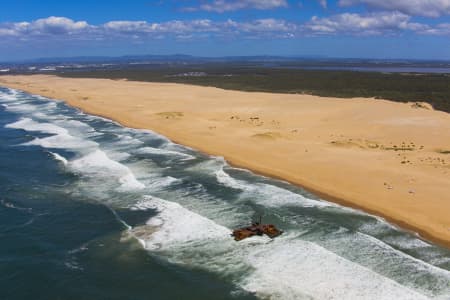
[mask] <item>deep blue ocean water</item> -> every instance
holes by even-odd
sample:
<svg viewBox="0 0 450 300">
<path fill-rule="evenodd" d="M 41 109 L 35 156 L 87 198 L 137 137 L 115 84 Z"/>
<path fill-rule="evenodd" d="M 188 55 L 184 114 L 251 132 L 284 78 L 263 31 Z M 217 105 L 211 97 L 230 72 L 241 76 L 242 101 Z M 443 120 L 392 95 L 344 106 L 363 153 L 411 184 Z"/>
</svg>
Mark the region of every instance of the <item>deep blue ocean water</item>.
<svg viewBox="0 0 450 300">
<path fill-rule="evenodd" d="M 248 171 L 230 167 L 223 159 L 204 155 L 191 149 L 174 144 L 164 137 L 148 131 L 125 128 L 111 121 L 83 113 L 60 102 L 0 87 L 0 299 L 282 299 L 450 299 L 450 251 L 427 242 L 376 217 L 324 201 L 306 191 L 283 182 L 255 175 Z M 246 224 L 259 216 L 285 230 L 285 234 L 274 240 L 258 237 L 237 243 L 229 237 L 230 229 Z"/>
</svg>

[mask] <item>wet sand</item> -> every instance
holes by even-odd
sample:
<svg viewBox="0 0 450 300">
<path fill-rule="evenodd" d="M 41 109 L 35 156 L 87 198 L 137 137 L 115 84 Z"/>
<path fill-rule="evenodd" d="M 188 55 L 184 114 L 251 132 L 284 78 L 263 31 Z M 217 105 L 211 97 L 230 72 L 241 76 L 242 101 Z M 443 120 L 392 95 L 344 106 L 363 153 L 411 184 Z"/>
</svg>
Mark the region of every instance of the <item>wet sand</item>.
<svg viewBox="0 0 450 300">
<path fill-rule="evenodd" d="M 282 179 L 301 186 L 320 195 L 326 199 L 357 208 L 382 216 L 405 228 L 416 231 L 426 238 L 450 247 L 450 114 L 432 110 L 427 105 L 358 98 L 352 99 L 325 98 L 307 95 L 293 95 L 231 91 L 214 88 L 165 83 L 150 83 L 100 79 L 73 79 L 42 75 L 29 76 L 0 76 L 0 85 L 23 90 L 31 93 L 62 100 L 88 113 L 107 117 L 129 127 L 150 129 L 164 135 L 178 143 L 189 146 L 209 154 L 222 156 L 233 165 L 249 169 L 261 174 Z"/>
</svg>

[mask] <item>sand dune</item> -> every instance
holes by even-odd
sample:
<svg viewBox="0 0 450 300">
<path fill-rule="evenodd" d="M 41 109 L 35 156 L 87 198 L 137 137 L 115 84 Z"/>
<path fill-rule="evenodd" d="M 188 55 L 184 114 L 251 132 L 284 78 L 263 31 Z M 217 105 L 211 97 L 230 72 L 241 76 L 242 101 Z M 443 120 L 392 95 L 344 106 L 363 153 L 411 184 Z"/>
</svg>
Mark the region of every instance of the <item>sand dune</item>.
<svg viewBox="0 0 450 300">
<path fill-rule="evenodd" d="M 450 246 L 450 114 L 432 110 L 429 106 L 413 102 L 404 104 L 381 100 L 320 98 L 315 96 L 241 92 L 177 84 L 116 81 L 101 79 L 69 79 L 52 76 L 37 75 L 33 76 L 0 76 L 0 85 L 19 89 L 53 98 L 65 100 L 69 104 L 82 109 L 86 112 L 110 118 L 130 127 L 151 129 L 166 136 L 179 143 L 201 150 L 210 154 L 223 156 L 232 164 L 250 169 L 263 174 L 284 179 L 318 193 L 325 198 L 381 215 L 405 227 L 415 230 L 427 238 Z"/>
</svg>

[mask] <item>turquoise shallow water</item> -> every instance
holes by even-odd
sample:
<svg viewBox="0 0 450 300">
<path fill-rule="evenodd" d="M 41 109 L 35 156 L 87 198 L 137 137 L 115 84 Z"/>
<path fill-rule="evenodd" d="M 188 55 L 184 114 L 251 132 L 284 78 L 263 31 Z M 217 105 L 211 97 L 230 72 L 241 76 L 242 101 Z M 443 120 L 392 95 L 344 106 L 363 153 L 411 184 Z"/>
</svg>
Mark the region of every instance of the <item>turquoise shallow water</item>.
<svg viewBox="0 0 450 300">
<path fill-rule="evenodd" d="M 427 242 L 380 219 L 362 212 L 332 204 L 289 184 L 255 175 L 248 171 L 229 167 L 223 159 L 204 155 L 176 144 L 153 132 L 126 128 L 108 120 L 84 114 L 59 102 L 0 87 L 0 299 L 426 299 L 450 299 L 450 251 Z M 285 234 L 274 240 L 257 237 L 236 244 L 229 236 L 231 228 L 245 224 L 260 215 L 285 230 Z"/>
</svg>

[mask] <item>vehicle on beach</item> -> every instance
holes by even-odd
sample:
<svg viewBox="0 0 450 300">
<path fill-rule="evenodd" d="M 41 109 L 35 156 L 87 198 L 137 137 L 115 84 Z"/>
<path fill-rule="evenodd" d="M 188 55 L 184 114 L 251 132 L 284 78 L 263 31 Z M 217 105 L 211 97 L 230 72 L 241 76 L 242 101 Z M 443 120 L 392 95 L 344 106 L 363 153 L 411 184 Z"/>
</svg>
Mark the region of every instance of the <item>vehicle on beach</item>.
<svg viewBox="0 0 450 300">
<path fill-rule="evenodd" d="M 251 226 L 240 228 L 233 230 L 231 236 L 234 237 L 235 241 L 240 241 L 247 238 L 257 235 L 258 236 L 266 235 L 272 239 L 282 234 L 284 232 L 275 227 L 275 225 L 271 224 L 262 224 L 261 220 L 261 216 L 258 222 L 252 222 Z"/>
</svg>

